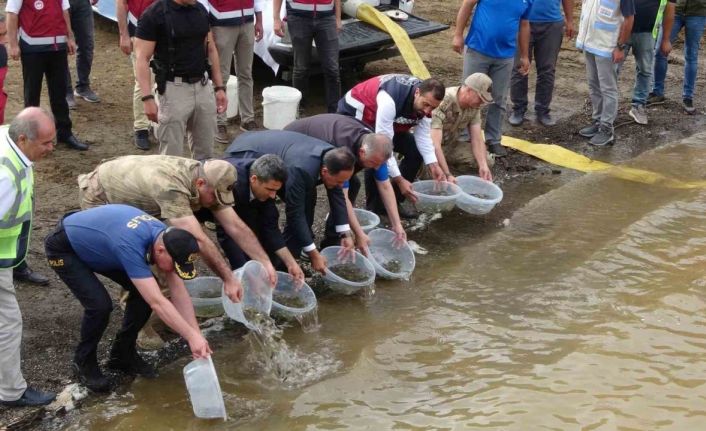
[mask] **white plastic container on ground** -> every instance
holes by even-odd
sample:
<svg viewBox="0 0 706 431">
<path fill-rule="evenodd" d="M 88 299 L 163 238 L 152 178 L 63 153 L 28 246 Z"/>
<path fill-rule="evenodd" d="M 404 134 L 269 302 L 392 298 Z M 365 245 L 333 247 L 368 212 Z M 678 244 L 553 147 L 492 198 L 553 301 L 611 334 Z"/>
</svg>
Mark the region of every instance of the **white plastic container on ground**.
<svg viewBox="0 0 706 431">
<path fill-rule="evenodd" d="M 486 214 L 492 210 L 496 204 L 500 202 L 503 198 L 503 193 L 501 189 L 493 183 L 476 176 L 465 175 L 457 177 L 457 183 L 463 192 L 456 198 L 456 205 L 461 209 L 471 214 L 480 215 Z"/>
<path fill-rule="evenodd" d="M 208 358 L 197 359 L 189 363 L 183 369 L 183 373 L 186 385 L 192 405 L 193 410 L 196 417 L 207 419 L 220 418 L 227 419 L 224 401 L 218 378 L 210 355 Z"/>
<path fill-rule="evenodd" d="M 361 229 L 366 233 L 372 230 L 378 226 L 380 222 L 380 217 L 373 212 L 364 209 L 358 208 L 354 208 L 354 212 L 361 226 Z"/>
<path fill-rule="evenodd" d="M 221 298 L 224 309 L 228 317 L 241 323 L 251 330 L 256 330 L 255 326 L 246 319 L 243 310 L 249 308 L 254 309 L 265 315 L 270 315 L 272 304 L 272 290 L 264 266 L 257 261 L 251 260 L 234 272 L 235 277 L 241 282 L 243 289 L 243 295 L 241 303 L 233 303 L 227 296 L 224 290 Z"/>
<path fill-rule="evenodd" d="M 297 118 L 298 109 L 302 96 L 301 92 L 294 87 L 284 86 L 272 86 L 264 88 L 262 93 L 263 99 L 263 124 L 265 128 L 272 130 L 280 130 Z"/>
<path fill-rule="evenodd" d="M 230 74 L 228 81 L 226 85 L 227 89 L 227 95 L 228 103 L 226 113 L 226 117 L 230 119 L 234 118 L 238 113 L 239 104 L 238 101 L 238 80 L 236 76 Z"/>
<path fill-rule="evenodd" d="M 202 277 L 197 277 L 191 280 L 185 280 L 184 284 L 191 298 L 194 308 L 195 313 L 197 317 L 214 317 L 222 315 L 224 311 L 221 300 L 221 296 L 223 288 L 223 283 L 220 278 L 211 276 L 206 276 Z"/>
<path fill-rule="evenodd" d="M 424 180 L 412 183 L 412 187 L 417 197 L 417 201 L 415 205 L 418 210 L 423 212 L 432 213 L 447 211 L 451 210 L 455 206 L 457 197 L 463 191 L 456 185 L 449 182 L 440 182 L 433 180 Z"/>
<path fill-rule="evenodd" d="M 416 265 L 416 260 L 412 249 L 406 241 L 400 244 L 396 243 L 396 235 L 393 231 L 386 229 L 375 229 L 367 234 L 370 240 L 369 249 L 369 258 L 375 269 L 377 276 L 388 279 L 401 279 L 408 280 Z M 398 267 L 393 272 L 389 266 L 393 264 Z"/>
<path fill-rule="evenodd" d="M 289 274 L 284 272 L 278 271 L 278 279 L 277 284 L 273 293 L 272 306 L 272 314 L 281 318 L 290 319 L 309 313 L 315 309 L 317 305 L 317 299 L 312 289 L 307 283 L 302 281 L 302 285 L 298 287 L 293 277 Z M 301 303 L 301 307 L 294 307 L 281 304 L 276 301 L 282 301 L 294 299 Z"/>
<path fill-rule="evenodd" d="M 371 287 L 374 283 L 376 273 L 373 265 L 365 256 L 358 252 L 355 252 L 342 254 L 343 247 L 338 246 L 331 246 L 321 250 L 321 255 L 326 258 L 328 265 L 323 278 L 330 289 L 336 292 L 348 295 L 352 294 L 365 288 Z M 333 272 L 330 268 L 343 264 L 352 264 L 363 274 L 367 277 L 364 281 L 351 281 L 344 278 Z"/>
</svg>

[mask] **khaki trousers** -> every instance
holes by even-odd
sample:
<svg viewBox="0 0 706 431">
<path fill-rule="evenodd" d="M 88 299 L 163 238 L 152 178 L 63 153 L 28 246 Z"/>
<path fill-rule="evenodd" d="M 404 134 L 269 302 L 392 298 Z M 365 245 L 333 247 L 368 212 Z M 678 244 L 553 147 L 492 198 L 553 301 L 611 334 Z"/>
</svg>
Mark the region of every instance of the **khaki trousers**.
<svg viewBox="0 0 706 431">
<path fill-rule="evenodd" d="M 133 106 L 134 128 L 135 131 L 142 130 L 148 130 L 150 123 L 144 112 L 144 103 L 141 99 L 142 95 L 141 90 L 137 81 L 135 67 L 136 61 L 134 50 L 130 55 L 131 63 L 132 61 L 133 72 L 135 79 L 133 95 Z M 151 77 L 151 86 L 154 86 L 154 77 L 153 73 L 150 73 Z M 134 47 L 134 38 L 132 38 L 133 42 Z"/>
<path fill-rule="evenodd" d="M 21 372 L 21 353 L 20 349 L 22 337 L 22 317 L 15 294 L 12 268 L 1 268 L 0 273 L 0 401 L 14 401 L 20 398 L 28 386 Z"/>
<path fill-rule="evenodd" d="M 184 142 L 188 131 L 188 143 L 191 159 L 202 160 L 212 158 L 214 140 L 216 128 L 216 105 L 213 87 L 209 81 L 204 86 L 199 82 L 192 84 L 167 81 L 164 94 L 157 95 L 159 109 L 156 136 L 160 146 L 160 155 L 184 156 Z"/>
<path fill-rule="evenodd" d="M 254 120 L 253 99 L 253 85 L 252 70 L 254 46 L 254 22 L 233 26 L 213 26 L 212 30 L 220 60 L 220 69 L 224 84 L 226 85 L 230 75 L 231 63 L 235 52 L 235 67 L 238 80 L 238 101 L 241 124 Z M 226 112 L 218 115 L 218 124 L 223 125 L 227 124 Z"/>
</svg>

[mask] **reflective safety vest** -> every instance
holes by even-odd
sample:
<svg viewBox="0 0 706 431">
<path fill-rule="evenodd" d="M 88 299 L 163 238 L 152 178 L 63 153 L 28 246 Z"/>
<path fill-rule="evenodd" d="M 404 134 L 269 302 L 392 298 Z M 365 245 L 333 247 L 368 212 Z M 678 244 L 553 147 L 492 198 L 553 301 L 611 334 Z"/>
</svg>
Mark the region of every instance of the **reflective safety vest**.
<svg viewBox="0 0 706 431">
<path fill-rule="evenodd" d="M 66 49 L 68 31 L 64 19 L 62 5 L 62 0 L 24 0 L 18 14 L 20 47 L 22 53 L 56 51 Z"/>
<path fill-rule="evenodd" d="M 597 56 L 611 58 L 613 50 L 617 47 L 620 28 L 624 20 L 620 10 L 620 1 L 591 0 L 583 0 L 579 29 L 576 40 L 576 47 L 580 50 L 588 52 Z"/>
<path fill-rule="evenodd" d="M 254 21 L 255 8 L 255 4 L 254 0 L 209 0 L 209 8 L 210 22 L 212 26 L 235 26 Z"/>
<path fill-rule="evenodd" d="M 287 13 L 307 17 L 322 17 L 329 16 L 334 14 L 334 6 L 335 8 L 334 0 L 287 0 L 286 7 L 287 5 Z"/>
<path fill-rule="evenodd" d="M 19 149 L 12 143 L 5 128 L 0 134 L 0 169 L 3 175 L 8 175 L 13 183 L 13 188 L 16 193 L 15 198 L 11 206 L 0 222 L 0 268 L 11 268 L 23 261 L 27 253 L 31 229 L 31 222 L 33 210 L 33 171 L 31 165 L 27 165 L 20 156 Z M 8 193 L 8 190 L 0 190 L 0 193 Z"/>
<path fill-rule="evenodd" d="M 653 25 L 652 35 L 655 40 L 658 37 L 659 29 L 661 26 L 663 18 L 663 14 L 665 9 L 668 2 L 668 0 L 661 0 L 660 3 L 654 26 Z"/>
</svg>

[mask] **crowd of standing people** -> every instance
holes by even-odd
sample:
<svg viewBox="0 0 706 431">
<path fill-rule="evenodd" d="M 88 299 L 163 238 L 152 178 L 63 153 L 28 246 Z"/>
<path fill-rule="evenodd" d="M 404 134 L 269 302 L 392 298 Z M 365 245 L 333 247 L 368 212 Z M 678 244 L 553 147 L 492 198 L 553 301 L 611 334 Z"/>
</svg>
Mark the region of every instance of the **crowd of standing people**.
<svg viewBox="0 0 706 431">
<path fill-rule="evenodd" d="M 508 154 L 502 143 L 505 118 L 513 128 L 524 123 L 528 109 L 528 73 L 533 62 L 536 69 L 535 116 L 543 127 L 556 126 L 551 107 L 559 50 L 565 38 L 576 38 L 576 46 L 584 52 L 592 112 L 591 123 L 577 131 L 595 147 L 614 143 L 614 124 L 619 106 L 618 73 L 628 53 L 635 55 L 636 73 L 629 114 L 637 124 L 648 124 L 646 105 L 663 102 L 668 55 L 679 32 L 685 28 L 685 68 L 682 98 L 684 112 L 693 114 L 698 52 L 706 21 L 706 0 L 583 0 L 579 24 L 574 26 L 574 0 L 462 0 L 450 48 L 463 56 L 463 75 L 458 86 L 446 87 L 439 79 L 397 74 L 374 76 L 342 94 L 338 58 L 342 0 L 285 0 L 286 29 L 290 34 L 294 57 L 292 82 L 308 103 L 313 40 L 324 77 L 326 114 L 297 119 L 282 130 L 258 131 L 253 104 L 253 47 L 263 36 L 263 7 L 273 7 L 273 30 L 283 37 L 285 21 L 279 18 L 283 0 L 117 0 L 119 49 L 131 58 L 134 73 L 133 110 L 134 146 L 149 151 L 151 128 L 159 145 L 159 155 L 128 155 L 103 162 L 91 172 L 78 176 L 79 210 L 65 214 L 45 240 L 46 261 L 85 309 L 71 366 L 80 382 L 95 392 L 109 391 L 111 386 L 98 361 L 98 345 L 108 325 L 114 302 L 96 273 L 123 286 L 124 321 L 113 342 L 105 367 L 128 374 L 156 377 L 156 369 L 139 355 L 137 347 L 160 346 L 161 339 L 150 327 L 152 313 L 186 340 L 195 359 L 212 353 L 198 326 L 184 281 L 196 277 L 195 262 L 199 255 L 223 283 L 225 295 L 237 303 L 242 297 L 242 288 L 231 272 L 252 258 L 263 264 L 274 287 L 278 268 L 301 280 L 305 277 L 299 261 L 309 261 L 314 271 L 326 272 L 327 261 L 318 250 L 331 244 L 366 253 L 369 241 L 353 209 L 362 184 L 356 173 L 363 171 L 367 209 L 386 216 L 399 242 L 408 238 L 401 219 L 417 216 L 404 201 L 417 201 L 412 184 L 424 169 L 434 180 L 455 182 L 458 167 L 475 169 L 481 178 L 492 182 L 492 160 Z M 74 135 L 70 115 L 78 97 L 88 103 L 102 103 L 91 85 L 94 27 L 91 0 L 7 0 L 6 18 L 0 21 L 0 87 L 5 79 L 9 58 L 21 61 L 24 108 L 0 134 L 0 406 L 45 405 L 56 396 L 27 385 L 21 370 L 22 316 L 15 296 L 14 279 L 48 285 L 49 279 L 26 266 L 34 203 L 34 163 L 50 154 L 57 143 L 82 152 L 90 147 Z M 237 82 L 241 134 L 233 140 L 228 131 L 226 85 L 233 61 Z M 312 228 L 320 185 L 325 190 L 330 211 L 323 237 L 318 244 Z M 39 108 L 42 85 L 46 78 L 51 109 Z M 67 56 L 76 54 L 76 85 L 72 85 Z M 217 242 L 212 241 L 201 226 L 207 221 L 215 224 Z M 228 144 L 223 157 L 214 159 L 214 144 Z M 281 228 L 277 197 L 283 201 L 286 221 Z M 5 92 L 0 93 L 0 121 L 4 122 Z"/>
</svg>

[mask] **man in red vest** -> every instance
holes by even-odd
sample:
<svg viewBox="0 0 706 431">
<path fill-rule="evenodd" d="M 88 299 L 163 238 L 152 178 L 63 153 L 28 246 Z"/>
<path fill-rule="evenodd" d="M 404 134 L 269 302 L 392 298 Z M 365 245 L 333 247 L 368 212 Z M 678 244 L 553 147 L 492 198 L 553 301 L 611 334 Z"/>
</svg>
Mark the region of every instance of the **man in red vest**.
<svg viewBox="0 0 706 431">
<path fill-rule="evenodd" d="M 117 0 L 116 7 L 116 13 L 120 35 L 119 44 L 121 51 L 130 57 L 132 63 L 135 80 L 133 93 L 134 143 L 138 149 L 146 151 L 150 149 L 149 138 L 149 132 L 150 122 L 144 112 L 141 90 L 137 81 L 135 70 L 135 55 L 133 49 L 133 42 L 138 21 L 146 8 L 152 4 L 154 0 Z"/>
<path fill-rule="evenodd" d="M 74 55 L 75 45 L 68 12 L 69 6 L 68 0 L 8 0 L 6 8 L 10 58 L 14 60 L 21 59 L 24 85 L 24 95 L 25 107 L 39 106 L 43 79 L 46 75 L 51 109 L 55 119 L 58 142 L 66 143 L 69 147 L 78 150 L 87 150 L 89 146 L 79 140 L 72 134 L 72 127 L 66 95 L 67 80 L 66 76 L 67 54 Z"/>
<path fill-rule="evenodd" d="M 315 41 L 318 56 L 324 76 L 324 82 L 326 93 L 326 105 L 329 113 L 334 113 L 341 93 L 341 86 L 339 68 L 339 49 L 338 34 L 341 29 L 341 0 L 286 0 L 287 20 L 287 28 L 291 38 L 293 54 L 293 62 L 292 85 L 301 91 L 305 103 L 308 95 L 309 70 L 312 48 L 312 41 Z M 284 34 L 280 13 L 283 0 L 273 0 L 274 33 L 282 38 Z"/>
<path fill-rule="evenodd" d="M 209 11 L 211 28 L 218 52 L 222 78 L 225 85 L 228 81 L 234 52 L 236 57 L 236 72 L 238 88 L 238 105 L 240 116 L 240 130 L 245 131 L 251 131 L 256 129 L 257 125 L 254 120 L 252 64 L 255 41 L 259 41 L 263 35 L 262 12 L 264 0 L 209 0 Z M 226 112 L 218 114 L 216 141 L 223 144 L 229 144 Z"/>
</svg>

